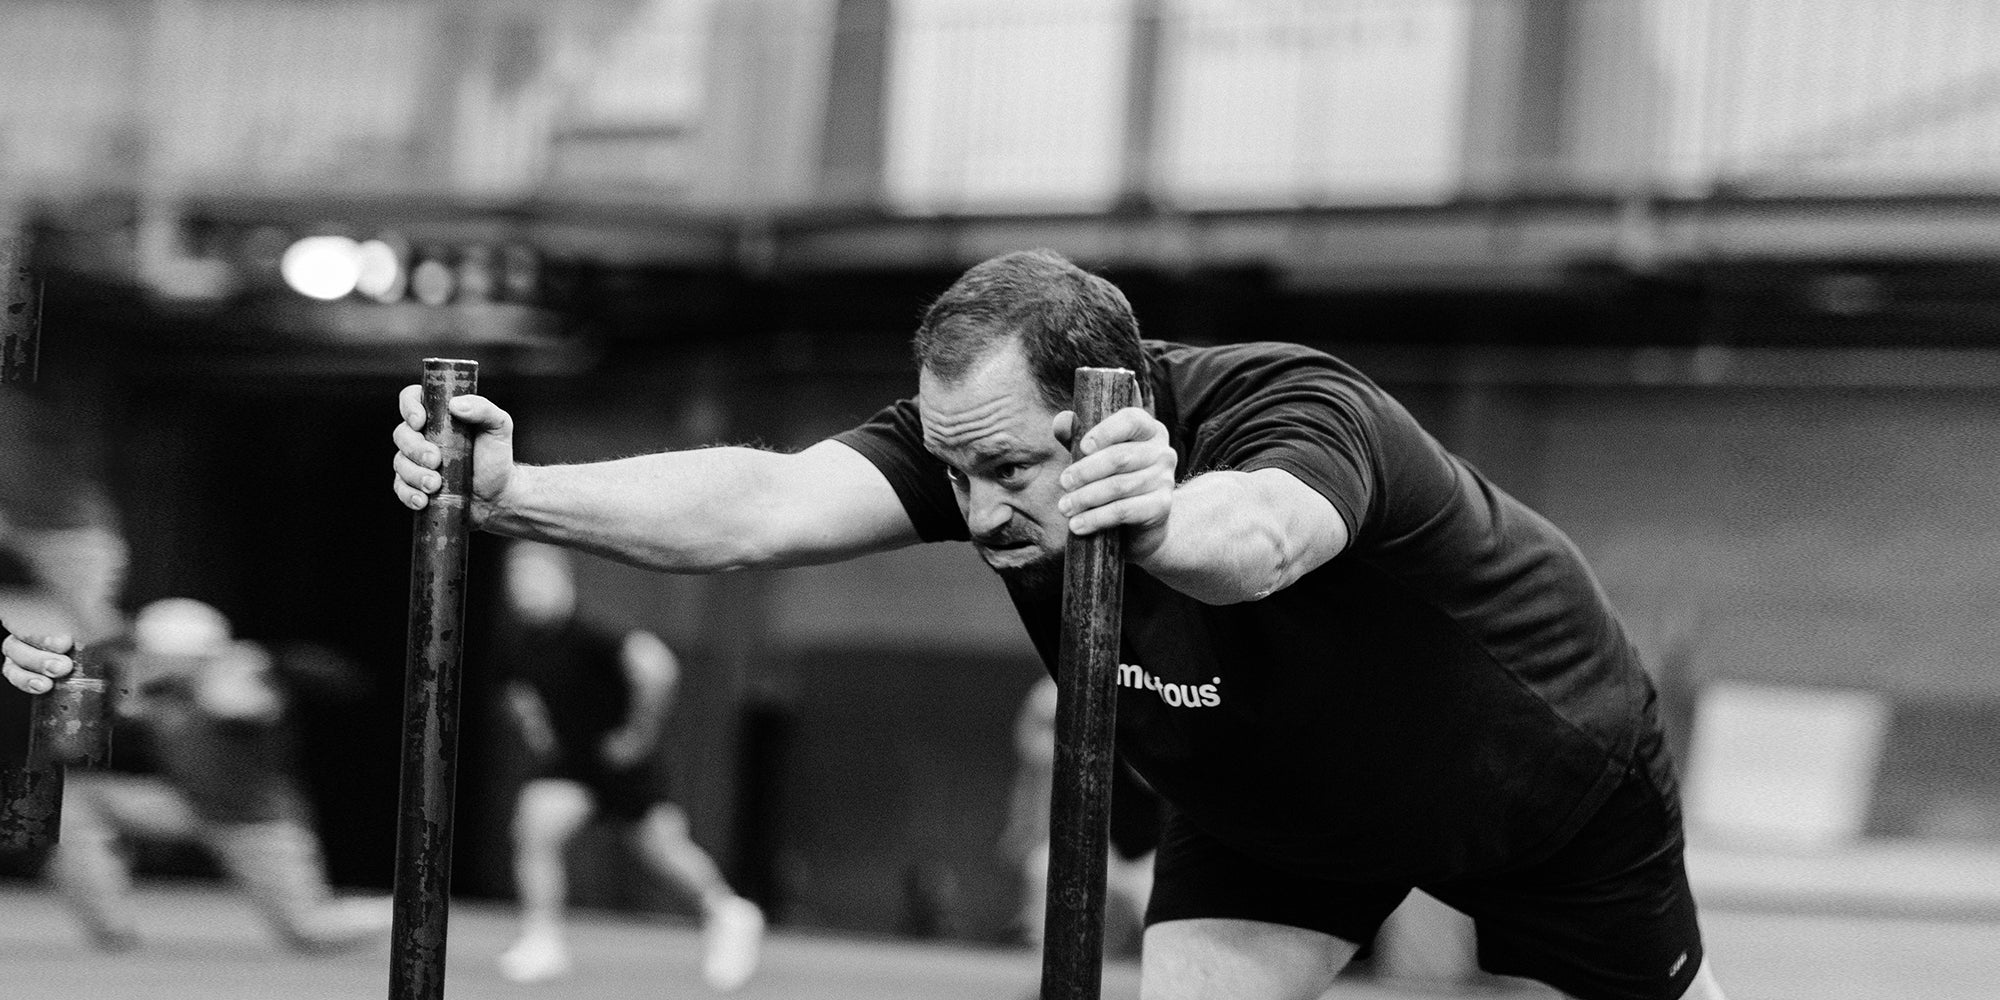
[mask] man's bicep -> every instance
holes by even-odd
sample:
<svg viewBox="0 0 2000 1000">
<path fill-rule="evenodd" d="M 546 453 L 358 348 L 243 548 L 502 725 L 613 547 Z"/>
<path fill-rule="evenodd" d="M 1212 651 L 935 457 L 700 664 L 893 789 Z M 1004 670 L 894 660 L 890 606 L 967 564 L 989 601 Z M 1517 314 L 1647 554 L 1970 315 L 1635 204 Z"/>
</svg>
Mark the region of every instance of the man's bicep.
<svg viewBox="0 0 2000 1000">
<path fill-rule="evenodd" d="M 621 642 L 621 661 L 627 676 L 635 686 L 650 689 L 671 688 L 679 679 L 678 663 L 671 650 L 657 634 L 643 629 L 636 629 L 627 633 Z"/>
<path fill-rule="evenodd" d="M 895 489 L 873 462 L 849 445 L 828 439 L 786 457 L 785 484 L 773 514 L 786 538 L 780 549 L 788 554 L 781 562 L 787 566 L 822 563 L 915 544 L 920 538 Z"/>
</svg>

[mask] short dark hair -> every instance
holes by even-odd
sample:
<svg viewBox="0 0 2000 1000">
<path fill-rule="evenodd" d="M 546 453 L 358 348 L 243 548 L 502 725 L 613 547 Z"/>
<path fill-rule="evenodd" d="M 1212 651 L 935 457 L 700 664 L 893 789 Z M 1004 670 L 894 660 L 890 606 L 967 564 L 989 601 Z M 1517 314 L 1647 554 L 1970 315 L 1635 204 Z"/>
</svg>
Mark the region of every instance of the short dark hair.
<svg viewBox="0 0 2000 1000">
<path fill-rule="evenodd" d="M 1147 361 L 1132 308 L 1123 293 L 1110 281 L 1082 269 L 1054 250 L 1038 249 L 995 257 L 970 268 L 928 307 L 913 339 L 913 352 L 919 369 L 947 382 L 957 382 L 994 349 L 1017 338 L 1043 401 L 1057 410 L 1071 407 L 1076 367 L 1124 367 L 1137 373 L 1141 393 L 1150 395 Z"/>
</svg>

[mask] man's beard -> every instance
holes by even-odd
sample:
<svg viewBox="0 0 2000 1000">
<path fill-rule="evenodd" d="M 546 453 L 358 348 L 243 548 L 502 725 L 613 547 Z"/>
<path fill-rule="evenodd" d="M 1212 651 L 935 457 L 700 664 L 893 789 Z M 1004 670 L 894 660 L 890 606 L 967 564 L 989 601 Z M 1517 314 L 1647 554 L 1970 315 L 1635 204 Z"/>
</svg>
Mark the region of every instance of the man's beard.
<svg viewBox="0 0 2000 1000">
<path fill-rule="evenodd" d="M 993 566 L 989 553 L 1004 551 L 1010 552 L 1026 546 L 1040 547 L 1038 538 L 1032 529 L 1018 522 L 1010 522 L 997 529 L 973 538 L 974 543 L 988 559 L 989 566 L 998 574 L 1011 592 L 1059 599 L 1061 595 L 1065 560 L 1063 544 L 1051 550 L 1043 549 L 1027 562 L 1010 566 Z"/>
<path fill-rule="evenodd" d="M 1010 591 L 1036 597 L 1060 598 L 1064 579 L 1065 557 L 1063 551 L 1047 552 L 1029 562 L 1016 566 L 994 569 Z"/>
</svg>

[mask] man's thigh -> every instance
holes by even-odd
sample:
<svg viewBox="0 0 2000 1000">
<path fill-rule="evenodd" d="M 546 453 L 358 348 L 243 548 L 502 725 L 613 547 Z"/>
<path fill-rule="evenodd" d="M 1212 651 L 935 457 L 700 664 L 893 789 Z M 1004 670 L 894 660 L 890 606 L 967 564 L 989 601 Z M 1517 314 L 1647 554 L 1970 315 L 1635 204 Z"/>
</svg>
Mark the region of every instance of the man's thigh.
<svg viewBox="0 0 2000 1000">
<path fill-rule="evenodd" d="M 1222 918 L 1200 918 L 1169 921 L 1148 926 L 1143 941 L 1141 1000 L 1317 1000 L 1356 952 L 1356 945 L 1326 933 L 1262 921 Z"/>
<path fill-rule="evenodd" d="M 1319 997 L 1364 942 L 1372 940 L 1383 921 L 1410 891 L 1407 885 L 1339 883 L 1307 878 L 1275 867 L 1223 844 L 1170 812 L 1157 854 L 1142 957 L 1142 995 L 1149 1000 L 1281 1000 Z"/>
<path fill-rule="evenodd" d="M 1682 996 L 1696 980 L 1704 957 L 1696 908 L 1684 868 L 1681 820 L 1670 765 L 1655 747 L 1648 747 L 1617 790 L 1569 843 L 1544 860 L 1498 876 L 1457 880 L 1422 888 L 1476 920 L 1481 965 L 1490 971 L 1536 979 L 1583 1000 L 1671 1000 Z"/>
<path fill-rule="evenodd" d="M 72 776 L 65 794 L 71 798 L 65 809 L 65 818 L 101 827 L 108 833 L 171 842 L 189 842 L 197 839 L 202 826 L 186 796 L 164 779 L 151 776 L 118 774 L 86 774 Z"/>
</svg>

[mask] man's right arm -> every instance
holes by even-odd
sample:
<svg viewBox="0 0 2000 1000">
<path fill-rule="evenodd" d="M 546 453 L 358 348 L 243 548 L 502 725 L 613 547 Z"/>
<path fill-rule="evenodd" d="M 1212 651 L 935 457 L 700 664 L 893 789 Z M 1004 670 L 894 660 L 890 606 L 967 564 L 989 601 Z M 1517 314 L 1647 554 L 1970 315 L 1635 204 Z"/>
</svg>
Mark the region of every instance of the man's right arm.
<svg viewBox="0 0 2000 1000">
<path fill-rule="evenodd" d="M 504 703 L 525 744 L 532 754 L 544 757 L 552 756 L 557 750 L 556 736 L 544 702 L 538 694 L 526 684 L 516 680 L 509 680 L 503 686 Z"/>
<path fill-rule="evenodd" d="M 824 563 L 911 544 L 919 540 L 898 496 L 875 464 L 845 444 L 826 440 L 791 455 L 736 446 L 669 452 L 580 465 L 526 466 L 512 462 L 512 418 L 481 396 L 461 396 L 452 401 L 453 414 L 474 431 L 473 514 L 476 526 L 498 533 L 553 542 L 651 569 L 688 574 Z M 414 386 L 401 395 L 404 422 L 396 428 L 395 492 L 406 505 L 419 510 L 437 488 L 436 449 L 422 437 L 423 412 Z"/>
<path fill-rule="evenodd" d="M 502 534 L 553 542 L 662 572 L 693 573 L 828 563 L 921 541 L 895 490 L 873 462 L 845 444 L 828 439 L 791 455 L 746 448 L 716 448 L 663 453 L 582 465 L 529 467 L 512 461 L 512 417 L 484 397 L 468 394 L 451 400 L 452 413 L 473 431 L 472 509 L 475 526 Z M 410 509 L 422 509 L 439 487 L 437 448 L 424 439 L 420 387 L 408 386 L 399 398 L 403 420 L 395 427 L 394 493 Z M 30 638 L 11 634 L 0 645 L 0 676 L 20 689 L 39 694 L 71 670 L 69 635 Z"/>
</svg>

